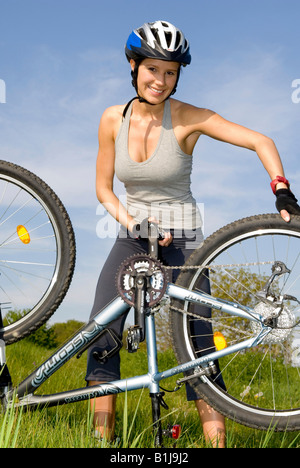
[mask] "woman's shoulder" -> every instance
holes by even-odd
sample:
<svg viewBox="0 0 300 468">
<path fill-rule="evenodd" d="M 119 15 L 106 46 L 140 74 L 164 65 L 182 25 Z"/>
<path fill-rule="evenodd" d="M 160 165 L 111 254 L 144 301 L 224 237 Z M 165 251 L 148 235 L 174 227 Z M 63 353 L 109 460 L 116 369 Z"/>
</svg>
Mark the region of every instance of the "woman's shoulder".
<svg viewBox="0 0 300 468">
<path fill-rule="evenodd" d="M 122 118 L 122 115 L 125 105 L 116 105 L 106 108 L 102 115 L 101 120 L 105 121 L 109 120 L 110 122 L 120 120 L 118 119 Z"/>
<path fill-rule="evenodd" d="M 103 130 L 105 131 L 109 131 L 113 136 L 115 138 L 121 125 L 123 112 L 125 105 L 116 105 L 106 108 L 101 117 L 99 131 Z"/>
<path fill-rule="evenodd" d="M 170 99 L 171 104 L 172 112 L 180 114 L 183 116 L 194 115 L 215 114 L 212 110 L 205 108 L 200 107 L 181 101 L 174 99 Z"/>
<path fill-rule="evenodd" d="M 174 123 L 185 126 L 193 126 L 207 120 L 211 116 L 216 113 L 211 110 L 206 108 L 198 107 L 188 103 L 173 99 L 170 99 L 171 105 L 172 119 Z"/>
</svg>

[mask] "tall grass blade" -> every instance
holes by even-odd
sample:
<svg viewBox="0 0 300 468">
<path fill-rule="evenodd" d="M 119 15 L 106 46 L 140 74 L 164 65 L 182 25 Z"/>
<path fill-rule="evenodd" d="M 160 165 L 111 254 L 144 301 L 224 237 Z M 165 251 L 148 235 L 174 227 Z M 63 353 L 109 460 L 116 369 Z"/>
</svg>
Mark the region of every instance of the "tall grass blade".
<svg viewBox="0 0 300 468">
<path fill-rule="evenodd" d="M 3 419 L 0 423 L 1 424 L 0 437 L 0 448 L 15 448 L 17 444 L 17 440 L 19 432 L 22 415 L 22 409 L 15 409 L 15 396 L 14 396 L 10 406 L 5 410 Z"/>
</svg>

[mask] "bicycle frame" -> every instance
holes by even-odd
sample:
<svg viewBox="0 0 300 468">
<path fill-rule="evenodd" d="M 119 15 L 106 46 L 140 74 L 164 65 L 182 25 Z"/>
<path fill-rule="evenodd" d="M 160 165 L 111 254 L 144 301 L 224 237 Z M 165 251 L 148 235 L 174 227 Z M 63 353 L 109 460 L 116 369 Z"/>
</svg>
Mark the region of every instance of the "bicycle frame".
<svg viewBox="0 0 300 468">
<path fill-rule="evenodd" d="M 145 388 L 149 388 L 150 394 L 160 394 L 159 382 L 174 375 L 194 369 L 206 367 L 209 363 L 227 355 L 255 346 L 260 343 L 272 329 L 264 325 L 257 336 L 226 348 L 220 351 L 215 351 L 196 359 L 166 370 L 159 372 L 157 360 L 157 349 L 154 314 L 150 312 L 146 315 L 145 322 L 148 363 L 148 370 L 147 374 L 82 388 L 48 395 L 35 395 L 36 390 L 52 375 L 70 359 L 84 349 L 110 325 L 108 324 L 128 311 L 128 305 L 121 297 L 117 297 L 100 312 L 72 338 L 15 388 L 8 391 L 2 396 L 5 406 L 10 405 L 14 392 L 17 396 L 16 406 L 21 406 L 32 408 L 47 406 L 47 407 L 77 402 L 107 395 L 120 393 Z M 263 318 L 251 309 L 232 303 L 217 299 L 205 293 L 190 291 L 169 282 L 166 293 L 170 297 L 205 305 L 235 316 L 263 322 Z"/>
</svg>

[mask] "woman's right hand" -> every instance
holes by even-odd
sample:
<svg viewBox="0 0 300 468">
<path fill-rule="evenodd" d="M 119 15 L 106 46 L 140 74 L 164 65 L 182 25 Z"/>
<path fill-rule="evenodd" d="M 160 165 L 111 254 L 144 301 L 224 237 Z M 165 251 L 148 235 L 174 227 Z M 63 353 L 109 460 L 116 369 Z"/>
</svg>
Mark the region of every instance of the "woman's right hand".
<svg viewBox="0 0 300 468">
<path fill-rule="evenodd" d="M 163 247 L 167 247 L 172 243 L 173 239 L 172 234 L 169 232 L 165 232 L 165 236 L 163 240 L 159 240 L 159 245 Z"/>
</svg>

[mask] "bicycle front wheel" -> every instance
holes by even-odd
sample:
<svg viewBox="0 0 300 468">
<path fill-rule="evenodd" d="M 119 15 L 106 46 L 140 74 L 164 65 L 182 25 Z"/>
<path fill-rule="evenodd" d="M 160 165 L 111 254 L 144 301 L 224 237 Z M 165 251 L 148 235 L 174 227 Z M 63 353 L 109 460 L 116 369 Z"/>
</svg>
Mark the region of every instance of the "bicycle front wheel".
<svg viewBox="0 0 300 468">
<path fill-rule="evenodd" d="M 217 410 L 235 421 L 250 427 L 268 430 L 271 426 L 277 431 L 300 430 L 300 330 L 298 322 L 300 318 L 300 217 L 294 217 L 290 223 L 285 223 L 278 214 L 270 214 L 247 218 L 228 225 L 209 237 L 202 246 L 193 253 L 186 264 L 187 269 L 181 272 L 177 284 L 191 290 L 197 290 L 203 282 L 203 278 L 209 278 L 212 296 L 233 303 L 248 307 L 270 322 L 272 330 L 259 345 L 221 358 L 218 363 L 218 373 L 209 377 L 196 378 L 191 381 L 198 394 Z M 179 362 L 183 363 L 216 349 L 225 348 L 259 334 L 263 324 L 249 315 L 249 319 L 234 317 L 216 310 L 211 310 L 211 317 L 207 320 L 212 346 L 208 349 L 200 349 L 201 338 L 207 342 L 207 337 L 197 336 L 197 320 L 204 320 L 195 316 L 202 313 L 198 305 L 194 309 L 188 301 L 173 300 L 170 315 L 170 323 L 175 353 Z M 278 265 L 283 268 L 285 274 L 274 274 Z M 219 385 L 220 372 L 225 383 L 226 390 Z M 276 301 L 282 302 L 281 311 L 275 305 Z"/>
<path fill-rule="evenodd" d="M 0 337 L 8 344 L 15 342 L 32 333 L 50 318 L 62 301 L 69 287 L 73 273 L 75 261 L 75 237 L 69 217 L 63 205 L 59 199 L 46 183 L 32 173 L 21 167 L 4 161 L 0 161 L 0 301 L 2 321 L 0 325 Z"/>
</svg>

